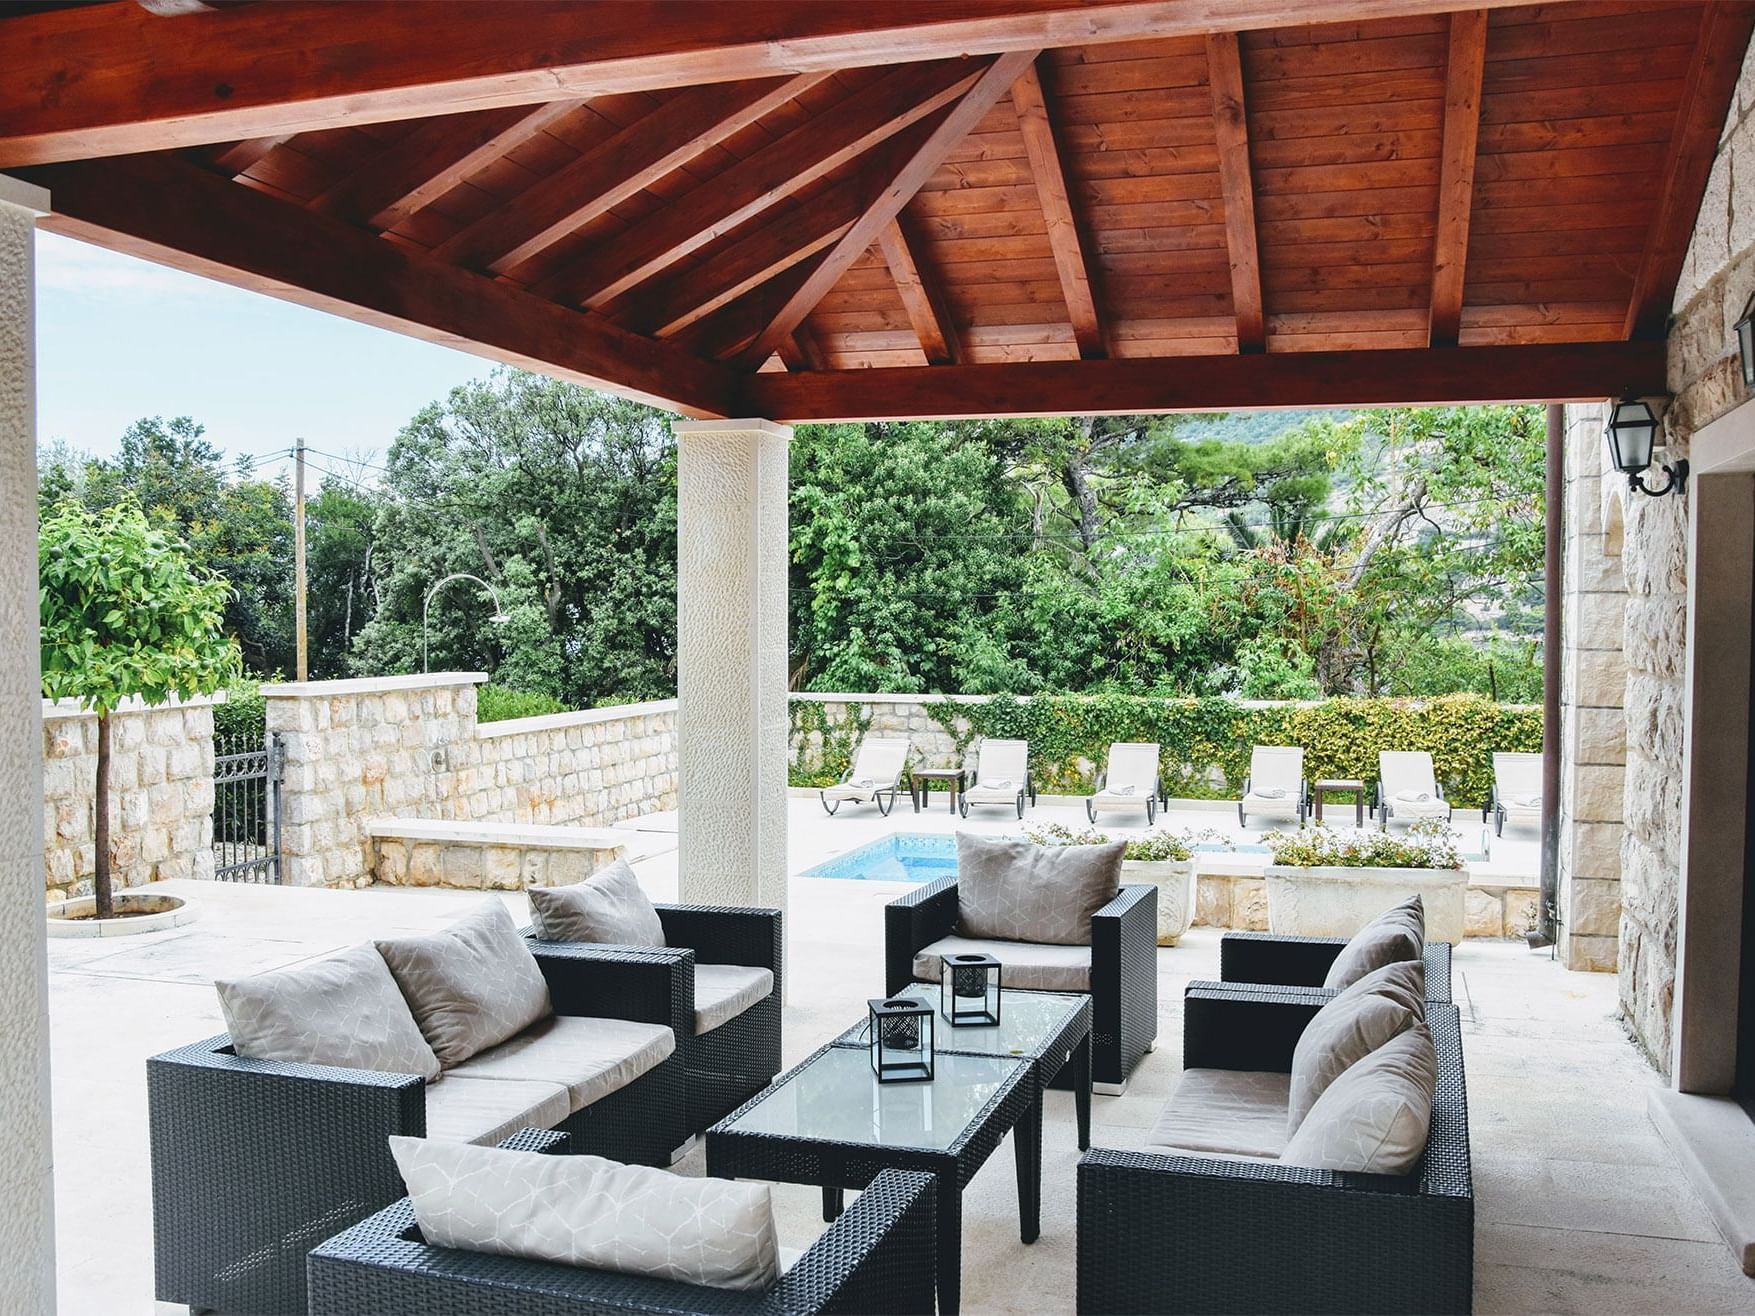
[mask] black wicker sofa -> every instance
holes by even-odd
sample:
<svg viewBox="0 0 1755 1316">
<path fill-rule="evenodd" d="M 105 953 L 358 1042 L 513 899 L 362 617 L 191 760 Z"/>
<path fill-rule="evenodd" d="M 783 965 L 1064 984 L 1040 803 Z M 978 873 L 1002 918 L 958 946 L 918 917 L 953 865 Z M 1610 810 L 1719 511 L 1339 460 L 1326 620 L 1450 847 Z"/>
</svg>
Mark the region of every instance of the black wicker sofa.
<svg viewBox="0 0 1755 1316">
<path fill-rule="evenodd" d="M 1408 1175 L 1368 1175 L 1285 1166 L 1270 1160 L 1093 1149 L 1078 1168 L 1077 1309 L 1082 1313 L 1240 1312 L 1453 1313 L 1471 1310 L 1474 1214 L 1465 1083 L 1458 1011 L 1453 1005 L 1431 1001 L 1426 1011 L 1439 1062 L 1431 1128 L 1420 1164 Z M 1328 996 L 1311 990 L 1195 982 L 1185 1000 L 1184 1068 L 1288 1072 L 1298 1037 Z"/>
</svg>

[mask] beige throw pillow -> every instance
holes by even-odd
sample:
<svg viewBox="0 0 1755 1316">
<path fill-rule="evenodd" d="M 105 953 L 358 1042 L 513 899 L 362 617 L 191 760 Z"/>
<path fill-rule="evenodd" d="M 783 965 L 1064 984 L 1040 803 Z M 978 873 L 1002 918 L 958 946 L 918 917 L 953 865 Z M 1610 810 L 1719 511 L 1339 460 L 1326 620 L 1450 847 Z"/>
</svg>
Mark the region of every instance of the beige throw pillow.
<svg viewBox="0 0 1755 1316">
<path fill-rule="evenodd" d="M 538 964 L 503 905 L 494 899 L 443 931 L 375 943 L 440 1064 L 448 1068 L 512 1036 L 552 1012 L 547 986 Z"/>
<path fill-rule="evenodd" d="M 537 937 L 547 941 L 603 943 L 660 947 L 666 945 L 662 924 L 653 905 L 640 886 L 636 875 L 626 862 L 619 859 L 573 886 L 528 889 L 527 894 Z"/>
<path fill-rule="evenodd" d="M 959 932 L 965 937 L 1083 946 L 1091 943 L 1090 917 L 1117 895 L 1125 842 L 1096 845 L 1043 846 L 1024 841 L 957 833 Z"/>
<path fill-rule="evenodd" d="M 1295 1133 L 1312 1105 L 1342 1072 L 1424 1018 L 1424 964 L 1420 960 L 1398 962 L 1370 973 L 1323 1006 L 1306 1027 L 1296 1046 L 1292 1063 L 1287 1122 L 1288 1135 Z"/>
<path fill-rule="evenodd" d="M 586 1155 L 550 1155 L 394 1136 L 388 1142 L 410 1195 L 421 1234 L 432 1246 L 529 1258 L 732 1290 L 763 1290 L 776 1283 L 779 1267 L 770 1192 L 768 1185 L 679 1176 L 659 1169 L 625 1165 Z"/>
<path fill-rule="evenodd" d="M 215 984 L 236 1054 L 257 1059 L 420 1075 L 431 1081 L 442 1069 L 383 959 L 371 945 L 361 945 L 318 960 Z"/>
<path fill-rule="evenodd" d="M 1422 959 L 1424 950 L 1424 915 L 1422 898 L 1418 894 L 1379 915 L 1354 935 L 1332 964 L 1323 984 L 1327 988 L 1346 988 L 1369 973 L 1390 963 Z"/>
<path fill-rule="evenodd" d="M 1318 1169 L 1400 1175 L 1410 1174 L 1420 1161 L 1429 1134 L 1438 1062 L 1428 1025 L 1419 1022 L 1346 1070 L 1316 1100 L 1279 1158 L 1285 1164 Z"/>
</svg>

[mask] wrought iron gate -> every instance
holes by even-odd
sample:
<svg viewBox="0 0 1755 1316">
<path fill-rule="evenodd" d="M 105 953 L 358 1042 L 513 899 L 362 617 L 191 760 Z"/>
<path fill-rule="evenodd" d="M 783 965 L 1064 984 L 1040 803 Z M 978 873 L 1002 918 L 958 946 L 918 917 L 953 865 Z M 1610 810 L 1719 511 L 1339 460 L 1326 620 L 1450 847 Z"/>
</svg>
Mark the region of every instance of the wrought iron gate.
<svg viewBox="0 0 1755 1316">
<path fill-rule="evenodd" d="M 216 742 L 214 777 L 213 847 L 216 879 L 241 882 L 278 883 L 280 879 L 282 748 L 279 733 L 272 733 L 266 742 Z"/>
</svg>

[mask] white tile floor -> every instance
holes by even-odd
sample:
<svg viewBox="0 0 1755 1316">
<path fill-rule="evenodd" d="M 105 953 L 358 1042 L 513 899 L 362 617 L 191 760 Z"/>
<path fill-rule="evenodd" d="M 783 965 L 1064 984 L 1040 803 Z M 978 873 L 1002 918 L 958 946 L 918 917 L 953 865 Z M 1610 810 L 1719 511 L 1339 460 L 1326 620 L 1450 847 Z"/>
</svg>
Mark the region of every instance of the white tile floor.
<svg viewBox="0 0 1755 1316">
<path fill-rule="evenodd" d="M 1470 941 L 1456 954 L 1457 996 L 1463 1010 L 1477 1195 L 1477 1310 L 1483 1312 L 1755 1312 L 1755 1281 L 1742 1276 L 1644 1113 L 1645 1093 L 1658 1080 L 1615 1023 L 1613 976 L 1573 974 L 1513 943 Z M 221 1030 L 211 978 L 291 962 L 376 935 L 443 924 L 480 894 L 382 889 L 344 892 L 167 883 L 202 900 L 202 917 L 192 926 L 121 942 L 53 941 L 50 952 L 61 1308 L 70 1314 L 153 1311 L 143 1060 L 157 1052 Z M 1017 1242 L 1013 1159 L 1001 1149 L 975 1179 L 965 1199 L 964 1303 L 971 1312 L 1072 1311 L 1075 1216 L 1070 1188 L 1077 1159 L 1069 1095 L 1051 1092 L 1045 1140 L 1043 1234 L 1033 1247 Z M 797 878 L 791 883 L 787 1054 L 797 1058 L 839 1031 L 881 983 L 881 907 L 900 888 L 887 883 Z M 1160 956 L 1161 1048 L 1143 1062 L 1126 1096 L 1095 1101 L 1095 1139 L 1101 1146 L 1139 1143 L 1179 1073 L 1180 996 L 1187 981 L 1216 976 L 1218 931 L 1198 929 Z M 951 830 L 942 809 L 883 821 L 869 809 L 827 820 L 814 800 L 797 799 L 791 807 L 794 872 L 893 830 Z M 655 897 L 675 890 L 674 822 L 659 818 L 642 824 L 638 868 Z M 815 1191 L 785 1184 L 775 1189 L 784 1241 L 805 1244 L 821 1227 Z M 1014 829 L 1016 821 L 997 811 L 973 824 L 986 832 Z M 523 896 L 500 896 L 522 917 Z M 678 1168 L 699 1172 L 699 1154 Z"/>
</svg>

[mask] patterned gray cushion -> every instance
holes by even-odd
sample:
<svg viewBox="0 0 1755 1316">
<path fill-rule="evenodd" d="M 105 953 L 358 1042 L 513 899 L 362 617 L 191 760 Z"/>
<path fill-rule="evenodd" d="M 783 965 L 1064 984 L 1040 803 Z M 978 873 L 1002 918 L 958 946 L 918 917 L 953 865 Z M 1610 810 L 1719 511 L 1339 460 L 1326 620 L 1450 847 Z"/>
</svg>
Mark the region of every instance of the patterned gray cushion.
<svg viewBox="0 0 1755 1316">
<path fill-rule="evenodd" d="M 552 1012 L 548 991 L 539 966 L 501 902 L 493 899 L 443 931 L 375 943 L 440 1064 L 449 1067 L 512 1036 Z"/>
<path fill-rule="evenodd" d="M 1348 1068 L 1424 1017 L 1424 965 L 1422 960 L 1396 962 L 1368 974 L 1322 1007 L 1304 1030 L 1294 1050 L 1287 1113 L 1287 1134 L 1293 1134 L 1321 1093 Z"/>
<path fill-rule="evenodd" d="M 428 1044 L 382 958 L 371 945 L 361 945 L 312 962 L 215 984 L 234 1048 L 239 1055 L 257 1059 L 418 1074 L 431 1081 L 440 1074 L 440 1062 Z"/>
<path fill-rule="evenodd" d="M 1422 959 L 1424 947 L 1424 912 L 1422 898 L 1418 894 L 1379 915 L 1354 935 L 1332 964 L 1323 984 L 1327 988 L 1346 988 L 1374 970 L 1398 961 Z"/>
<path fill-rule="evenodd" d="M 388 1141 L 409 1193 L 421 1233 L 432 1246 L 530 1258 L 725 1289 L 760 1290 L 771 1287 L 778 1278 L 777 1246 L 769 1186 L 705 1178 L 687 1178 L 649 1167 L 629 1166 L 586 1155 L 547 1155 L 394 1136 Z"/>
<path fill-rule="evenodd" d="M 575 885 L 550 888 L 531 888 L 527 892 L 536 933 L 543 941 L 582 942 L 662 947 L 666 944 L 662 925 L 654 906 L 639 885 L 637 877 L 627 863 L 620 859 Z"/>
<path fill-rule="evenodd" d="M 1091 938 L 1090 917 L 1117 895 L 1125 842 L 1096 845 L 1041 846 L 1025 841 L 957 833 L 959 933 L 966 937 L 1068 945 L 1089 945 Z"/>
<path fill-rule="evenodd" d="M 1438 1062 L 1428 1025 L 1419 1022 L 1346 1070 L 1318 1097 L 1280 1156 L 1281 1163 L 1310 1168 L 1397 1175 L 1410 1173 L 1420 1161 L 1429 1133 Z"/>
</svg>

